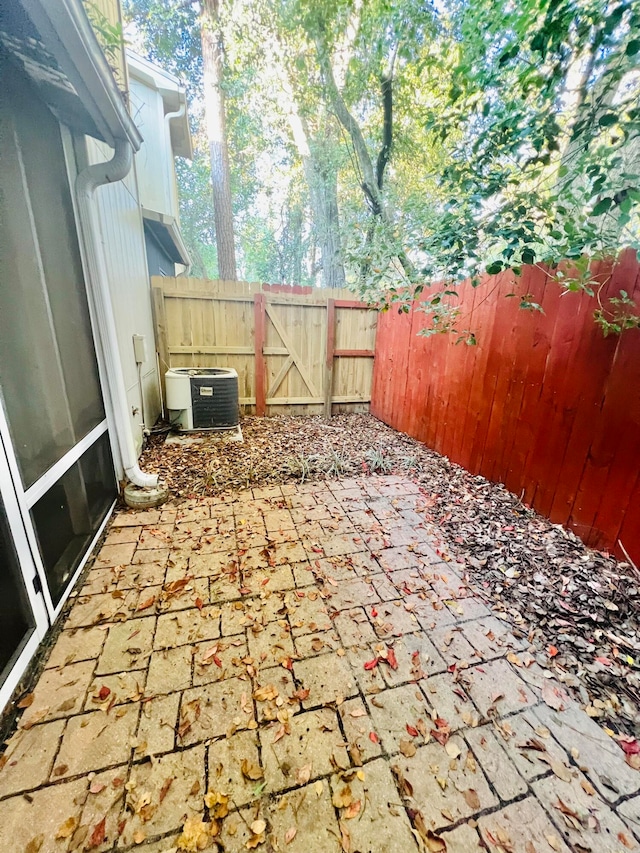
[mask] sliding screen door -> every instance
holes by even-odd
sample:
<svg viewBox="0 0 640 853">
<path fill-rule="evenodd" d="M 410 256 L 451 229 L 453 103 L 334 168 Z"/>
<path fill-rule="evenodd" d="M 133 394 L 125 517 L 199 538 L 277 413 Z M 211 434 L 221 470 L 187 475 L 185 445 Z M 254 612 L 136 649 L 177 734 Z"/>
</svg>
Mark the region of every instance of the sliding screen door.
<svg viewBox="0 0 640 853">
<path fill-rule="evenodd" d="M 3 84 L 0 94 L 0 289 L 0 390 L 24 499 L 32 523 L 47 578 L 50 606 L 56 609 L 114 499 L 116 487 L 68 176 L 59 123 L 16 68 L 0 62 Z"/>
</svg>

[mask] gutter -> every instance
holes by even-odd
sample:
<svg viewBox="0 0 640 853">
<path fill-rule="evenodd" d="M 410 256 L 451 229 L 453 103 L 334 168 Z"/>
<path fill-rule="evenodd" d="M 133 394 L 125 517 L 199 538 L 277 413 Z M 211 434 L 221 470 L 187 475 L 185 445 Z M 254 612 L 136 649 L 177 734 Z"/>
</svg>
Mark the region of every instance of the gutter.
<svg viewBox="0 0 640 853">
<path fill-rule="evenodd" d="M 186 115 L 186 100 L 183 100 L 180 107 L 177 111 L 167 113 L 164 117 L 165 125 L 165 139 L 168 135 L 169 142 L 171 139 L 171 131 L 170 124 L 171 120 L 181 118 Z M 187 277 L 190 275 L 192 264 L 191 260 L 182 240 L 182 237 L 178 229 L 177 236 L 180 243 L 180 250 L 185 252 L 185 256 L 188 260 L 184 270 L 179 275 L 179 277 Z"/>
<path fill-rule="evenodd" d="M 103 139 L 112 148 L 116 145 L 116 141 L 124 136 L 128 138 L 136 151 L 140 148 L 142 137 L 128 112 L 122 95 L 118 88 L 108 63 L 80 0 L 19 0 L 33 22 L 47 48 L 55 57 L 60 67 L 73 85 L 81 101 L 91 116 Z"/>
<path fill-rule="evenodd" d="M 116 327 L 108 281 L 107 269 L 94 200 L 94 196 L 98 187 L 122 180 L 130 171 L 133 161 L 132 143 L 124 139 L 116 139 L 113 158 L 102 163 L 90 165 L 77 175 L 75 185 L 80 227 L 88 275 L 88 288 L 96 319 L 106 371 L 107 384 L 114 412 L 115 427 L 123 468 L 128 479 L 136 486 L 153 488 L 158 486 L 158 476 L 145 473 L 140 469 L 130 425 L 129 409 L 120 356 Z"/>
</svg>

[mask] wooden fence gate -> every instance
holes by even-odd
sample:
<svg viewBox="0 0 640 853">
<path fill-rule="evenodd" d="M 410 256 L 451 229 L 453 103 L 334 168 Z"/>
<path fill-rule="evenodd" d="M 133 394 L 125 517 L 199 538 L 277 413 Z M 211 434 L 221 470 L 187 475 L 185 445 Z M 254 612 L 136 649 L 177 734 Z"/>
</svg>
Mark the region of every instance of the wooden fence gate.
<svg viewBox="0 0 640 853">
<path fill-rule="evenodd" d="M 170 367 L 232 367 L 238 371 L 240 402 L 246 412 L 261 415 L 286 414 L 312 414 L 348 411 L 369 411 L 371 393 L 377 314 L 365 304 L 354 300 L 350 292 L 301 287 L 184 278 L 152 277 L 152 288 L 161 376 Z"/>
</svg>

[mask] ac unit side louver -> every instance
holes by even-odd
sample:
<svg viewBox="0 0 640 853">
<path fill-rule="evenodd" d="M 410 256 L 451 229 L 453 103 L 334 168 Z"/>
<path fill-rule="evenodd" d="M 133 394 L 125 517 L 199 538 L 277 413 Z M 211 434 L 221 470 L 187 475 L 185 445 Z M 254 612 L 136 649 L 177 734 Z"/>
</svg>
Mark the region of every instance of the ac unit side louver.
<svg viewBox="0 0 640 853">
<path fill-rule="evenodd" d="M 224 368 L 172 368 L 165 373 L 166 402 L 170 423 L 181 430 L 217 430 L 232 429 L 239 424 L 238 374 L 234 369 Z"/>
</svg>

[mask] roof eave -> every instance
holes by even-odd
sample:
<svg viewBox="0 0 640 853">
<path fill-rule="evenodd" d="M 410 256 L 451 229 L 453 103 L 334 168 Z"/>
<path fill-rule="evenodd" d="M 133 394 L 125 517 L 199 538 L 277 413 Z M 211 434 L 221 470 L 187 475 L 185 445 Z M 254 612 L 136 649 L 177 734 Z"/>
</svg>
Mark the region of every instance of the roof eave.
<svg viewBox="0 0 640 853">
<path fill-rule="evenodd" d="M 23 7 L 31 18 L 48 50 L 54 55 L 60 67 L 71 81 L 104 140 L 113 147 L 117 140 L 128 140 L 136 152 L 140 148 L 142 138 L 128 112 L 121 93 L 80 0 L 21 0 Z"/>
</svg>

